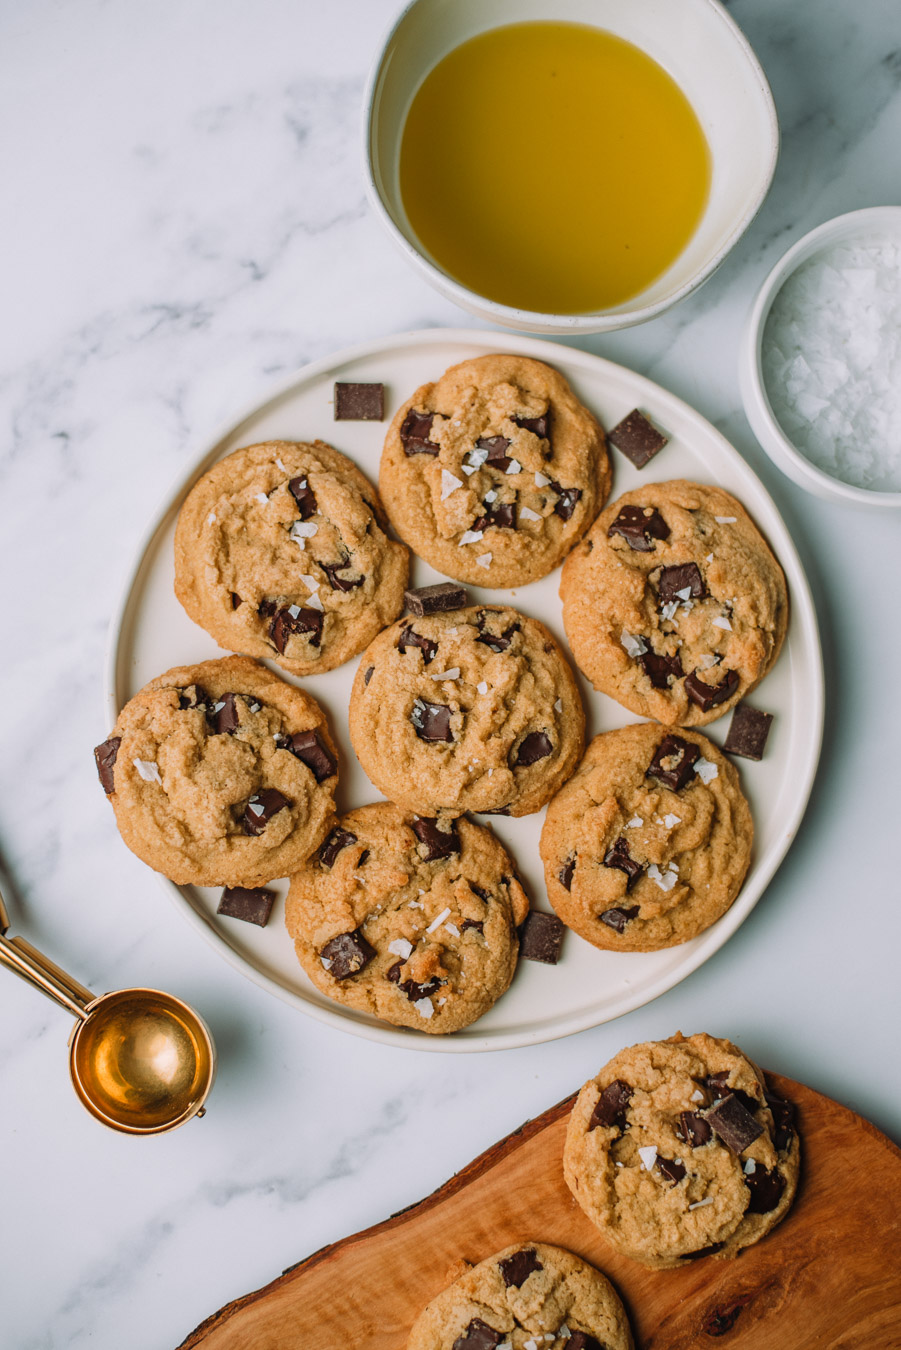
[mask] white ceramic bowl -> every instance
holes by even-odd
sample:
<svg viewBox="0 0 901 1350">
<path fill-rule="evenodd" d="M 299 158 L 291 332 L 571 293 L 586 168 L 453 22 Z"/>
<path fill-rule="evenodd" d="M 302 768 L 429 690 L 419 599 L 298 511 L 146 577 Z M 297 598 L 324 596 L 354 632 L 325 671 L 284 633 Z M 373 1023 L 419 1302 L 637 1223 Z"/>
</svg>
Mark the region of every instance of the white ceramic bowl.
<svg viewBox="0 0 901 1350">
<path fill-rule="evenodd" d="M 855 240 L 869 241 L 889 238 L 901 244 L 901 207 L 887 206 L 862 209 L 829 220 L 804 236 L 792 246 L 770 273 L 759 292 L 747 320 L 740 348 L 739 375 L 742 397 L 747 417 L 758 440 L 775 464 L 796 483 L 820 498 L 880 508 L 901 508 L 901 492 L 880 491 L 854 486 L 834 477 L 816 466 L 792 443 L 775 416 L 764 379 L 762 364 L 763 337 L 768 316 L 779 291 L 792 273 L 820 251 Z"/>
<path fill-rule="evenodd" d="M 765 198 L 775 169 L 779 140 L 776 112 L 766 78 L 745 37 L 718 0 L 490 0 L 412 0 L 391 29 L 372 69 L 365 99 L 365 154 L 369 195 L 379 216 L 412 265 L 438 290 L 465 309 L 493 323 L 528 332 L 571 334 L 609 331 L 635 325 L 666 310 L 709 278 L 744 232 Z M 631 300 L 607 311 L 577 314 L 543 314 L 495 303 L 467 288 L 445 272 L 420 244 L 404 212 L 399 183 L 399 152 L 404 124 L 412 101 L 425 76 L 448 52 L 478 33 L 512 23 L 545 19 L 583 23 L 607 30 L 637 45 L 668 71 L 690 101 L 707 137 L 713 163 L 709 200 L 697 230 L 682 253 L 660 278 Z"/>
</svg>

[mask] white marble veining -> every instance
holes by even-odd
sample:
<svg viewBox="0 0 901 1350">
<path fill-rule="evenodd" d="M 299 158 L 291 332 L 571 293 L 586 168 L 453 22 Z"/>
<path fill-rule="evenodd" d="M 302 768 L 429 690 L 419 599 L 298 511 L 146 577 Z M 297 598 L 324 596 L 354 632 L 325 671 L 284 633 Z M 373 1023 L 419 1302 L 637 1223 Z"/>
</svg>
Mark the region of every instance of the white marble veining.
<svg viewBox="0 0 901 1350">
<path fill-rule="evenodd" d="M 0 344 L 3 666 L 0 846 L 17 881 L 13 926 L 95 989 L 155 983 L 195 1003 L 212 1025 L 222 1065 L 206 1118 L 168 1136 L 135 1141 L 102 1129 L 81 1110 L 67 1081 L 65 1014 L 1 971 L 0 1068 L 0 1342 L 5 1350 L 155 1350 L 176 1345 L 206 1316 L 327 1242 L 371 1224 L 429 1192 L 486 1146 L 576 1087 L 624 1043 L 705 1027 L 733 1037 L 760 1061 L 848 1102 L 901 1139 L 897 1062 L 899 906 L 897 827 L 898 524 L 894 518 L 818 503 L 779 475 L 754 442 L 740 407 L 736 370 L 737 339 L 754 290 L 783 249 L 821 219 L 863 205 L 897 202 L 897 147 L 901 140 L 901 60 L 895 0 L 848 6 L 837 0 L 741 0 L 729 6 L 755 46 L 773 86 L 784 138 L 775 184 L 757 220 L 723 268 L 695 297 L 651 324 L 581 344 L 647 374 L 695 405 L 735 442 L 775 494 L 808 569 L 822 628 L 828 683 L 827 731 L 821 771 L 798 839 L 763 900 L 728 946 L 680 987 L 630 1016 L 569 1040 L 500 1055 L 432 1057 L 364 1042 L 310 1021 L 239 977 L 183 921 L 150 873 L 122 847 L 95 778 L 90 748 L 107 733 L 100 691 L 107 623 L 138 532 L 203 435 L 285 373 L 336 348 L 395 330 L 469 322 L 410 273 L 381 232 L 365 200 L 360 167 L 360 103 L 366 68 L 400 0 L 272 0 L 110 5 L 99 0 L 0 6 L 4 315 Z"/>
</svg>

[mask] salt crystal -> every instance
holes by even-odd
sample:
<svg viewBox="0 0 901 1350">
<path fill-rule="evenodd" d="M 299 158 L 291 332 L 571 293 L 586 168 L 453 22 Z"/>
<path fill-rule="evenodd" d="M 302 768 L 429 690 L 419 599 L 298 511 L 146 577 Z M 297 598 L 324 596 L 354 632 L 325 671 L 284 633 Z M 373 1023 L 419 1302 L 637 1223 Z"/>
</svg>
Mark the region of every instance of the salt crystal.
<svg viewBox="0 0 901 1350">
<path fill-rule="evenodd" d="M 400 938 L 394 940 L 388 944 L 388 951 L 405 959 L 409 957 L 413 949 L 413 945 L 406 939 Z"/>
<path fill-rule="evenodd" d="M 665 620 L 672 621 L 679 607 L 679 603 L 676 599 L 664 604 L 661 608 L 661 617 Z"/>
<path fill-rule="evenodd" d="M 551 480 L 546 476 L 536 470 L 534 477 L 535 485 L 540 487 L 549 485 Z"/>
<path fill-rule="evenodd" d="M 733 516 L 716 516 L 715 518 L 716 522 L 721 524 L 732 523 L 736 523 L 737 518 Z"/>
<path fill-rule="evenodd" d="M 520 510 L 520 518 L 532 521 L 537 521 L 541 520 L 541 515 L 527 506 L 523 506 Z"/>
<path fill-rule="evenodd" d="M 312 574 L 300 574 L 301 578 L 309 591 L 314 592 L 319 589 L 320 583 Z"/>
<path fill-rule="evenodd" d="M 704 784 L 708 784 L 718 776 L 718 769 L 716 765 L 701 756 L 694 764 L 694 771 Z"/>
<path fill-rule="evenodd" d="M 752 1159 L 748 1159 L 745 1163 L 743 1171 L 747 1175 L 753 1175 L 756 1170 L 756 1162 Z"/>
<path fill-rule="evenodd" d="M 454 937 L 460 937 L 460 930 L 454 923 L 449 922 L 444 925 L 446 930 Z"/>
<path fill-rule="evenodd" d="M 414 1001 L 413 1005 L 416 1009 L 419 1015 L 423 1018 L 428 1019 L 432 1017 L 434 1011 L 433 1006 L 429 998 L 425 997 Z"/>
<path fill-rule="evenodd" d="M 277 466 L 281 471 L 286 473 L 287 471 L 286 467 L 280 458 L 277 456 L 275 461 Z"/>
<path fill-rule="evenodd" d="M 323 957 L 320 957 L 321 965 L 328 971 L 331 967 L 332 963 L 332 959 Z"/>
<path fill-rule="evenodd" d="M 210 512 L 207 518 L 207 525 L 211 526 L 216 523 L 216 516 L 214 512 Z"/>
<path fill-rule="evenodd" d="M 657 1157 L 657 1151 L 656 1147 L 652 1145 L 639 1147 L 637 1151 L 642 1161 L 643 1168 L 650 1172 L 655 1164 Z"/>
<path fill-rule="evenodd" d="M 676 873 L 672 868 L 671 864 L 667 871 L 661 873 L 659 867 L 655 864 L 651 864 L 648 868 L 647 873 L 648 877 L 654 881 L 661 890 L 667 893 L 674 887 L 678 878 Z"/>
<path fill-rule="evenodd" d="M 432 673 L 431 678 L 436 681 L 455 680 L 459 678 L 461 672 L 459 667 L 453 667 L 441 672 Z"/>
<path fill-rule="evenodd" d="M 324 612 L 324 608 L 323 603 L 320 597 L 317 593 L 313 593 L 308 598 L 307 602 L 308 606 L 321 612 Z"/>
<path fill-rule="evenodd" d="M 426 929 L 426 933 L 430 934 L 443 924 L 449 917 L 451 912 L 449 907 L 445 907 Z"/>
<path fill-rule="evenodd" d="M 643 826 L 643 818 L 635 814 L 630 820 L 626 822 L 626 828 L 637 828 Z"/>
<path fill-rule="evenodd" d="M 157 763 L 153 761 L 144 760 L 136 758 L 133 763 L 141 779 L 147 782 L 155 782 L 162 785 L 162 782 Z"/>
<path fill-rule="evenodd" d="M 485 494 L 484 500 L 489 503 L 495 501 L 498 495 L 496 491 L 492 489 Z"/>
<path fill-rule="evenodd" d="M 724 616 L 715 616 L 711 621 L 712 625 L 717 627 L 726 631 L 732 631 L 732 625 L 728 618 Z"/>
<path fill-rule="evenodd" d="M 563 711 L 562 699 L 558 698 L 555 702 L 554 707 L 558 713 Z"/>
<path fill-rule="evenodd" d="M 709 563 L 713 562 L 714 558 L 713 552 L 707 555 L 705 560 Z"/>
<path fill-rule="evenodd" d="M 299 520 L 293 523 L 290 528 L 289 533 L 292 538 L 309 538 L 314 536 L 318 531 L 318 527 L 315 523 Z"/>
<path fill-rule="evenodd" d="M 713 1197 L 707 1197 L 699 1201 L 688 1205 L 689 1210 L 693 1210 L 713 1204 Z"/>
<path fill-rule="evenodd" d="M 706 670 L 717 664 L 719 660 L 717 656 L 711 653 L 702 653 L 695 659 L 695 665 L 697 669 Z"/>
<path fill-rule="evenodd" d="M 676 825 L 681 822 L 681 818 L 671 812 L 663 818 L 663 823 L 668 829 L 672 829 Z"/>
<path fill-rule="evenodd" d="M 635 659 L 642 654 L 647 651 L 647 644 L 643 638 L 634 636 L 623 629 L 620 639 L 620 642 L 630 657 Z"/>
<path fill-rule="evenodd" d="M 441 469 L 441 499 L 442 501 L 463 485 L 463 480 L 458 479 L 455 475 L 451 474 L 447 469 Z"/>
<path fill-rule="evenodd" d="M 473 470 L 481 466 L 487 461 L 489 452 L 487 448 L 474 447 L 469 454 L 469 464 Z"/>
<path fill-rule="evenodd" d="M 301 611 L 299 606 L 291 604 L 288 608 L 288 613 L 292 619 L 297 619 Z"/>
<path fill-rule="evenodd" d="M 470 476 L 477 471 L 479 465 L 472 465 L 464 463 L 461 467 L 463 472 L 468 476 Z"/>
<path fill-rule="evenodd" d="M 466 530 L 461 537 L 459 542 L 459 546 L 475 542 L 480 542 L 483 536 L 483 531 Z"/>
<path fill-rule="evenodd" d="M 266 504 L 269 499 L 266 493 L 259 493 L 255 495 L 255 499 L 258 503 L 262 504 Z"/>
<path fill-rule="evenodd" d="M 492 552 L 487 552 L 478 556 L 476 560 L 477 564 L 485 569 L 489 569 L 492 559 Z"/>
<path fill-rule="evenodd" d="M 485 695 L 488 691 L 488 685 L 486 681 L 482 681 L 477 684 L 477 689 L 479 693 Z"/>
<path fill-rule="evenodd" d="M 522 465 L 514 459 L 511 460 L 506 470 L 506 475 L 514 475 L 519 474 L 522 470 Z"/>
<path fill-rule="evenodd" d="M 692 1092 L 690 1100 L 694 1102 L 704 1102 L 704 1094 L 698 1089 L 696 1089 Z"/>
</svg>

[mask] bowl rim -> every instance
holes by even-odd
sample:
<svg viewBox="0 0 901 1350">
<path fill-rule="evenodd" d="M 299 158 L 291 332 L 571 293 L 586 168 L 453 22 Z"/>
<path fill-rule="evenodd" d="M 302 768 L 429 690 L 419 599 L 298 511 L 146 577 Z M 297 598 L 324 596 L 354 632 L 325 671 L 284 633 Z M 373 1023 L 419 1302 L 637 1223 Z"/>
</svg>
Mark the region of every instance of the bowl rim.
<svg viewBox="0 0 901 1350">
<path fill-rule="evenodd" d="M 493 301 L 457 281 L 417 248 L 396 224 L 379 190 L 373 164 L 373 132 L 376 92 L 389 46 L 413 9 L 436 0 L 410 0 L 386 31 L 371 65 L 364 90 L 362 115 L 364 176 L 367 196 L 380 222 L 410 263 L 439 291 L 463 309 L 504 326 L 520 330 L 571 335 L 613 331 L 641 324 L 670 308 L 707 281 L 720 266 L 760 210 L 772 184 L 780 148 L 780 131 L 774 98 L 763 69 L 749 41 L 721 0 L 688 0 L 706 9 L 725 26 L 747 63 L 767 116 L 769 155 L 756 193 L 716 250 L 696 272 L 673 291 L 653 303 L 629 310 L 605 310 L 567 315 L 523 309 Z"/>
<path fill-rule="evenodd" d="M 739 378 L 745 413 L 758 441 L 774 463 L 799 486 L 825 499 L 877 508 L 901 507 L 901 490 L 888 492 L 849 484 L 818 467 L 799 450 L 784 431 L 773 410 L 762 371 L 762 344 L 766 322 L 779 291 L 799 267 L 829 245 L 860 230 L 861 235 L 875 233 L 888 224 L 901 237 L 901 205 L 881 205 L 861 208 L 830 218 L 801 236 L 778 260 L 762 283 L 749 310 L 739 351 Z"/>
</svg>

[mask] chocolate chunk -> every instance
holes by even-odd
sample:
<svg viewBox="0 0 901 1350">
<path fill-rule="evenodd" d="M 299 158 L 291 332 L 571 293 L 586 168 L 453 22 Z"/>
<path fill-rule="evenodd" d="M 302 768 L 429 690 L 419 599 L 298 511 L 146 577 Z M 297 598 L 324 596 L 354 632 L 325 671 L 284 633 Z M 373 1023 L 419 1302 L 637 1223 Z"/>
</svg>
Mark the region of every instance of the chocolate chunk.
<svg viewBox="0 0 901 1350">
<path fill-rule="evenodd" d="M 417 616 L 425 616 L 436 613 L 447 612 L 465 607 L 468 603 L 469 597 L 465 588 L 457 583 L 445 582 L 404 591 L 404 602 L 407 610 Z"/>
<path fill-rule="evenodd" d="M 765 1092 L 765 1100 L 773 1116 L 774 1122 L 773 1141 L 777 1151 L 783 1152 L 788 1148 L 794 1133 L 796 1112 L 793 1103 Z"/>
<path fill-rule="evenodd" d="M 464 931 L 468 929 L 474 929 L 480 933 L 484 933 L 484 922 L 466 918 L 461 922 L 461 931 Z"/>
<path fill-rule="evenodd" d="M 607 1127 L 615 1127 L 622 1131 L 626 1123 L 626 1111 L 633 1094 L 633 1088 L 625 1081 L 616 1079 L 602 1091 L 589 1120 L 588 1128 L 589 1132 L 600 1126 Z"/>
<path fill-rule="evenodd" d="M 515 511 L 515 502 L 489 504 L 482 515 L 475 520 L 470 528 L 474 531 L 481 532 L 492 526 L 496 528 L 516 528 Z"/>
<path fill-rule="evenodd" d="M 477 814 L 487 814 L 494 815 L 509 816 L 510 814 L 509 804 L 496 808 L 484 809 L 477 812 Z"/>
<path fill-rule="evenodd" d="M 362 934 L 361 929 L 342 933 L 329 940 L 320 951 L 320 959 L 331 963 L 326 968 L 335 979 L 342 980 L 359 973 L 376 956 L 376 952 Z"/>
<path fill-rule="evenodd" d="M 488 451 L 486 462 L 505 474 L 512 462 L 512 458 L 507 457 L 506 452 L 511 443 L 509 439 L 498 435 L 491 437 L 481 437 L 476 442 L 476 448 Z"/>
<path fill-rule="evenodd" d="M 735 1096 L 748 1111 L 753 1113 L 760 1104 L 755 1098 L 742 1090 L 728 1086 L 729 1071 L 724 1071 L 718 1074 L 708 1076 L 703 1080 L 714 1101 L 718 1101 L 731 1094 Z"/>
<path fill-rule="evenodd" d="M 384 417 L 384 385 L 380 383 L 368 383 L 334 382 L 334 420 L 371 420 L 382 421 Z"/>
<path fill-rule="evenodd" d="M 214 702 L 208 713 L 208 718 L 212 731 L 217 734 L 232 734 L 238 729 L 240 722 L 235 693 L 226 693 L 218 700 Z"/>
<path fill-rule="evenodd" d="M 364 584 L 365 578 L 362 574 L 356 573 L 354 568 L 347 563 L 339 562 L 332 563 L 320 562 L 319 564 L 327 575 L 331 588 L 345 593 Z M 340 574 L 347 572 L 353 573 L 349 577 Z"/>
<path fill-rule="evenodd" d="M 699 672 L 695 670 L 685 678 L 685 692 L 692 701 L 704 711 L 727 700 L 737 689 L 739 682 L 738 671 L 727 670 L 719 685 L 710 685 L 700 678 Z"/>
<path fill-rule="evenodd" d="M 276 893 L 264 888 L 227 887 L 223 892 L 216 913 L 264 927 L 269 920 Z"/>
<path fill-rule="evenodd" d="M 111 795 L 114 790 L 114 767 L 122 737 L 115 736 L 109 738 L 94 749 L 95 761 L 99 780 L 107 796 Z"/>
<path fill-rule="evenodd" d="M 686 1168 L 684 1164 L 678 1161 L 662 1157 L 658 1154 L 656 1161 L 656 1165 L 661 1174 L 675 1185 L 686 1175 Z"/>
<path fill-rule="evenodd" d="M 683 1259 L 688 1260 L 694 1260 L 704 1256 L 713 1254 L 721 1250 L 725 1244 L 722 1242 L 718 1242 L 706 1246 L 693 1252 L 683 1253 Z"/>
<path fill-rule="evenodd" d="M 520 939 L 520 953 L 523 958 L 547 964 L 555 965 L 559 960 L 565 925 L 556 916 L 532 909 L 519 929 Z"/>
<path fill-rule="evenodd" d="M 631 549 L 635 551 L 653 551 L 655 547 L 654 540 L 664 540 L 669 537 L 670 531 L 663 518 L 655 508 L 645 508 L 635 505 L 624 505 L 607 531 L 608 538 L 618 534 L 625 539 Z"/>
<path fill-rule="evenodd" d="M 530 432 L 542 439 L 549 439 L 549 428 L 551 413 L 550 408 L 546 412 L 536 417 L 511 416 L 510 420 L 517 426 Z"/>
<path fill-rule="evenodd" d="M 576 855 L 572 854 L 566 859 L 562 867 L 558 873 L 558 879 L 565 889 L 571 890 L 573 876 L 576 864 Z"/>
<path fill-rule="evenodd" d="M 728 734 L 724 746 L 727 752 L 758 761 L 762 759 L 773 715 L 740 702 L 734 709 Z"/>
<path fill-rule="evenodd" d="M 243 602 L 242 598 L 236 593 L 232 592 L 231 595 L 232 607 L 235 611 Z"/>
<path fill-rule="evenodd" d="M 361 868 L 366 863 L 370 856 L 370 850 L 364 849 L 360 855 L 356 865 Z"/>
<path fill-rule="evenodd" d="M 644 864 L 640 863 L 631 857 L 626 839 L 621 835 L 604 856 L 603 863 L 605 867 L 618 869 L 624 872 L 627 877 L 626 891 L 630 890 L 644 869 Z M 611 924 L 613 928 L 617 924 Z"/>
<path fill-rule="evenodd" d="M 270 788 L 262 790 L 250 798 L 243 813 L 242 824 L 246 833 L 253 836 L 259 836 L 273 816 L 289 804 L 287 800 L 279 790 Z"/>
<path fill-rule="evenodd" d="M 435 704 L 417 698 L 414 702 L 410 717 L 419 738 L 426 741 L 452 743 L 454 738 L 450 725 L 452 711 L 447 705 Z"/>
<path fill-rule="evenodd" d="M 694 764 L 700 756 L 700 750 L 697 745 L 674 735 L 666 735 L 661 742 L 646 772 L 645 777 L 654 777 L 673 790 L 678 791 L 685 787 L 692 775 Z"/>
<path fill-rule="evenodd" d="M 368 682 L 369 683 L 374 672 L 374 666 L 369 666 L 366 670 L 364 674 L 364 686 L 368 686 Z"/>
<path fill-rule="evenodd" d="M 460 852 L 460 839 L 452 822 L 449 829 L 442 829 L 436 818 L 414 816 L 410 826 L 421 843 L 426 846 L 427 851 L 423 856 L 425 861 L 431 861 L 451 856 Z"/>
<path fill-rule="evenodd" d="M 573 488 L 563 488 L 557 483 L 550 484 L 558 494 L 558 499 L 553 508 L 556 515 L 565 521 L 570 520 L 574 512 L 576 506 L 582 495 L 582 490 Z"/>
<path fill-rule="evenodd" d="M 507 650 L 511 644 L 515 633 L 521 631 L 521 625 L 517 623 L 512 624 L 501 634 L 495 634 L 485 627 L 490 611 L 482 610 L 477 617 L 477 626 L 481 635 L 475 640 L 489 646 L 494 652 L 501 652 Z"/>
<path fill-rule="evenodd" d="M 683 1140 L 693 1149 L 701 1147 L 709 1142 L 712 1137 L 712 1128 L 703 1117 L 695 1112 L 687 1111 L 680 1114 L 681 1130 Z"/>
<path fill-rule="evenodd" d="M 786 1184 L 785 1180 L 777 1170 L 768 1170 L 758 1163 L 752 1173 L 745 1173 L 743 1179 L 750 1192 L 750 1196 L 746 1213 L 768 1214 L 777 1207 Z"/>
<path fill-rule="evenodd" d="M 495 1350 L 504 1337 L 502 1333 L 496 1330 L 479 1318 L 474 1318 L 468 1325 L 464 1333 L 454 1341 L 452 1350 Z"/>
<path fill-rule="evenodd" d="M 302 762 L 310 769 L 318 784 L 334 775 L 337 769 L 337 762 L 316 730 L 311 730 L 287 736 L 280 734 L 276 739 L 277 748 L 287 750 Z"/>
<path fill-rule="evenodd" d="M 334 864 L 339 853 L 344 849 L 357 841 L 357 836 L 348 831 L 336 826 L 328 836 L 318 851 L 317 857 L 324 866 L 331 868 Z"/>
<path fill-rule="evenodd" d="M 316 513 L 318 509 L 316 498 L 308 483 L 306 476 L 299 476 L 289 480 L 288 487 L 297 504 L 301 520 L 305 520 Z"/>
<path fill-rule="evenodd" d="M 528 767 L 552 754 L 553 746 L 549 736 L 545 731 L 530 732 L 521 742 L 516 752 L 514 767 Z"/>
<path fill-rule="evenodd" d="M 531 1273 L 542 1270 L 544 1266 L 538 1261 L 537 1252 L 533 1249 L 524 1249 L 497 1263 L 506 1287 L 520 1288 Z"/>
<path fill-rule="evenodd" d="M 422 650 L 425 664 L 429 664 L 436 654 L 438 649 L 438 643 L 415 632 L 411 625 L 407 625 L 402 630 L 399 637 L 397 646 L 401 654 L 405 654 L 407 647 L 417 647 Z"/>
<path fill-rule="evenodd" d="M 436 413 L 423 413 L 410 409 L 406 415 L 400 430 L 400 436 L 405 454 L 410 456 L 420 453 L 438 456 L 440 446 L 428 438 Z"/>
<path fill-rule="evenodd" d="M 200 709 L 207 713 L 211 703 L 210 695 L 201 686 L 194 684 L 179 691 L 179 710 Z"/>
<path fill-rule="evenodd" d="M 608 439 L 639 469 L 644 467 L 667 443 L 668 438 L 660 433 L 639 410 L 635 409 L 630 413 L 608 433 Z"/>
<path fill-rule="evenodd" d="M 264 598 L 258 603 L 257 612 L 260 618 L 271 618 L 277 613 L 278 607 L 278 603 L 274 599 Z"/>
<path fill-rule="evenodd" d="M 324 614 L 319 610 L 291 605 L 277 610 L 269 626 L 269 634 L 278 652 L 284 653 L 290 636 L 298 634 L 307 636 L 311 646 L 316 647 L 320 645 Z"/>
<path fill-rule="evenodd" d="M 412 1003 L 424 998 L 428 998 L 438 991 L 444 981 L 434 977 L 424 983 L 418 983 L 411 979 L 399 983 L 399 988 Z"/>
<path fill-rule="evenodd" d="M 627 924 L 639 914 L 640 907 L 635 906 L 625 908 L 619 907 L 614 907 L 604 911 L 599 915 L 600 921 L 609 927 L 620 933 L 624 931 Z"/>
<path fill-rule="evenodd" d="M 657 591 L 661 601 L 665 603 L 687 599 L 700 599 L 706 597 L 707 589 L 698 566 L 694 562 L 681 565 L 667 566 L 662 569 L 657 584 Z M 680 596 L 679 592 L 689 591 L 689 597 Z"/>
<path fill-rule="evenodd" d="M 470 881 L 469 884 L 470 888 L 483 902 L 487 902 L 490 892 L 486 889 L 481 887 L 475 883 Z M 506 883 L 509 879 L 505 878 L 502 881 Z"/>
<path fill-rule="evenodd" d="M 678 653 L 671 656 L 655 653 L 651 649 L 639 655 L 638 662 L 654 687 L 660 689 L 668 689 L 678 679 L 682 677 L 683 671 Z"/>
<path fill-rule="evenodd" d="M 587 1333 L 578 1331 L 572 1331 L 569 1338 L 565 1343 L 568 1350 L 606 1350 L 606 1347 L 601 1344 L 596 1338 Z"/>
<path fill-rule="evenodd" d="M 403 965 L 403 960 L 399 959 L 389 967 L 385 973 L 388 980 L 394 983 L 399 983 Z"/>
<path fill-rule="evenodd" d="M 734 1092 L 731 1092 L 707 1111 L 706 1118 L 719 1139 L 736 1155 L 740 1154 L 763 1133 L 763 1126 L 756 1121 Z"/>
</svg>

